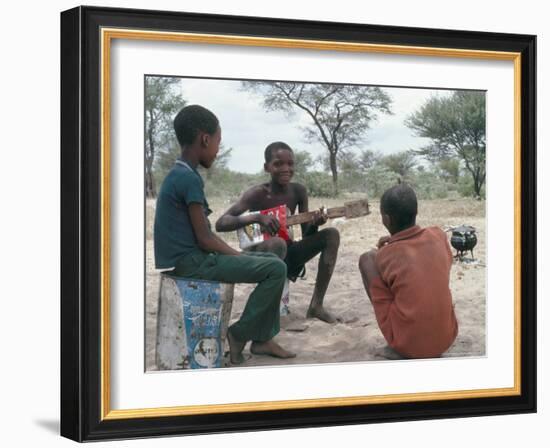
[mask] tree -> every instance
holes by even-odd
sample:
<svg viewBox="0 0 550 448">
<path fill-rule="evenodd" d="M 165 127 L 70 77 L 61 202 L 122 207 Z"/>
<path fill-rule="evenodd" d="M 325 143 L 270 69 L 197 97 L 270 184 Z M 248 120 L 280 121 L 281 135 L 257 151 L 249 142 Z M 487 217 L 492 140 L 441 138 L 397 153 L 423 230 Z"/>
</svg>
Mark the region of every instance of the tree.
<svg viewBox="0 0 550 448">
<path fill-rule="evenodd" d="M 209 180 L 216 176 L 216 174 L 223 170 L 227 170 L 229 162 L 233 148 L 225 149 L 223 144 L 221 144 L 217 155 L 215 160 L 209 169 L 206 169 L 200 166 L 199 167 L 199 171 Z"/>
<path fill-rule="evenodd" d="M 460 174 L 460 160 L 456 158 L 444 158 L 439 161 L 437 165 L 440 177 L 444 180 L 456 184 L 459 182 Z"/>
<path fill-rule="evenodd" d="M 475 196 L 480 197 L 485 180 L 486 170 L 485 97 L 483 92 L 474 92 L 458 91 L 447 97 L 432 97 L 416 112 L 409 116 L 404 123 L 419 136 L 429 138 L 434 142 L 416 152 L 431 161 L 436 161 L 455 157 L 464 163 L 464 167 L 472 175 Z"/>
<path fill-rule="evenodd" d="M 177 91 L 180 84 L 180 80 L 176 78 L 158 77 L 145 77 L 145 191 L 146 197 L 156 197 L 156 191 L 155 180 L 153 174 L 153 166 L 157 152 L 163 148 L 170 148 L 174 145 L 175 139 L 172 124 L 174 116 L 186 103 L 182 97 Z"/>
<path fill-rule="evenodd" d="M 306 174 L 309 171 L 313 168 L 314 162 L 309 152 L 305 151 L 294 150 L 294 172 L 297 179 L 303 178 Z"/>
<path fill-rule="evenodd" d="M 343 151 L 343 150 L 339 152 L 339 156 L 337 161 L 337 165 L 340 171 L 350 173 L 357 173 L 359 170 L 359 166 L 358 159 L 355 153 L 348 151 Z"/>
<path fill-rule="evenodd" d="M 412 172 L 407 182 L 413 187 L 419 199 L 439 199 L 448 197 L 449 189 L 449 185 L 438 174 L 435 167 L 428 169 L 420 166 L 413 172 Z"/>
<path fill-rule="evenodd" d="M 162 182 L 176 161 L 181 155 L 181 149 L 178 143 L 173 142 L 167 151 L 159 151 L 153 167 L 154 178 L 156 182 Z M 223 144 L 221 144 L 220 149 L 212 166 L 207 170 L 199 166 L 198 170 L 206 179 L 210 179 L 222 170 L 228 170 L 227 166 L 230 159 L 233 148 L 224 149 Z"/>
<path fill-rule="evenodd" d="M 381 161 L 388 169 L 398 174 L 403 179 L 409 176 L 410 172 L 416 165 L 415 154 L 411 151 L 403 151 L 401 152 L 387 155 L 382 158 Z"/>
<path fill-rule="evenodd" d="M 365 171 L 371 168 L 376 164 L 379 163 L 383 156 L 380 152 L 376 152 L 368 149 L 361 151 L 358 157 L 358 164 L 361 171 Z"/>
<path fill-rule="evenodd" d="M 180 157 L 181 153 L 181 149 L 177 142 L 172 142 L 167 151 L 159 151 L 155 159 L 153 167 L 154 178 L 156 183 L 160 184 L 173 166 L 178 157 Z"/>
<path fill-rule="evenodd" d="M 244 81 L 242 85 L 244 89 L 263 96 L 263 107 L 268 111 L 285 111 L 289 117 L 299 109 L 309 117 L 311 124 L 302 128 L 308 142 L 319 142 L 328 150 L 330 170 L 332 174 L 333 190 L 336 195 L 338 191 L 338 177 L 337 156 L 341 150 L 353 147 L 364 141 L 367 131 L 370 127 L 371 122 L 376 119 L 378 112 L 390 114 L 391 99 L 382 89 L 377 87 L 330 84 L 315 84 L 284 82 L 252 82 Z"/>
<path fill-rule="evenodd" d="M 358 158 L 355 153 L 349 151 L 341 150 L 336 157 L 336 162 L 337 170 L 339 175 L 345 172 L 355 172 L 359 171 L 360 167 Z M 325 154 L 318 156 L 317 160 L 321 165 L 324 171 L 331 171 L 330 160 L 330 154 Z"/>
<path fill-rule="evenodd" d="M 369 196 L 379 198 L 385 190 L 396 184 L 395 174 L 391 171 L 383 164 L 376 164 L 367 170 L 365 177 L 365 180 Z"/>
</svg>

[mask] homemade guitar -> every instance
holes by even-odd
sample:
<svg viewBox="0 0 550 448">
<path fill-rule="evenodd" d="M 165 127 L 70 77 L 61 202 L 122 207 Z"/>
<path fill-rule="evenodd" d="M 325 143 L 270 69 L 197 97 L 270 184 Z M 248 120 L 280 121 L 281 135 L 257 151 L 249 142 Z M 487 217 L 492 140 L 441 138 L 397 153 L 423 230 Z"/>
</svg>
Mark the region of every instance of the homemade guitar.
<svg viewBox="0 0 550 448">
<path fill-rule="evenodd" d="M 274 215 L 279 222 L 280 226 L 278 233 L 274 235 L 262 231 L 261 227 L 259 223 L 253 223 L 237 230 L 237 234 L 240 248 L 243 249 L 259 243 L 274 236 L 278 236 L 286 240 L 293 240 L 292 226 L 300 224 L 310 223 L 314 221 L 319 210 L 300 213 L 292 215 L 289 210 L 284 204 L 276 207 L 261 211 L 251 212 L 249 214 L 257 214 Z M 327 208 L 323 206 L 319 211 L 329 219 L 344 217 L 349 220 L 370 214 L 368 202 L 365 198 L 364 200 L 346 202 L 343 206 Z"/>
</svg>

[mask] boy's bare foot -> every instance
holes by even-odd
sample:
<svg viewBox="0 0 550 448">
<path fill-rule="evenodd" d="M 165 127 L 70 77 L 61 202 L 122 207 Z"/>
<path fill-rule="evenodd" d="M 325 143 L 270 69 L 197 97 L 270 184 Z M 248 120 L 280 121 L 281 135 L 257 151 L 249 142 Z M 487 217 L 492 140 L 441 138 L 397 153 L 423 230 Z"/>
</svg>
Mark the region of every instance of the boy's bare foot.
<svg viewBox="0 0 550 448">
<path fill-rule="evenodd" d="M 231 363 L 237 365 L 243 363 L 245 359 L 242 353 L 246 343 L 238 340 L 232 335 L 230 329 L 227 332 L 227 337 L 229 345 L 230 353 L 230 359 Z"/>
<path fill-rule="evenodd" d="M 321 306 L 317 307 L 310 307 L 307 312 L 306 317 L 309 318 L 317 318 L 323 321 L 331 324 L 340 321 Z"/>
<path fill-rule="evenodd" d="M 256 355 L 266 355 L 284 359 L 296 357 L 296 354 L 288 351 L 284 349 L 279 345 L 272 339 L 265 342 L 252 342 L 250 348 L 250 352 Z"/>
</svg>

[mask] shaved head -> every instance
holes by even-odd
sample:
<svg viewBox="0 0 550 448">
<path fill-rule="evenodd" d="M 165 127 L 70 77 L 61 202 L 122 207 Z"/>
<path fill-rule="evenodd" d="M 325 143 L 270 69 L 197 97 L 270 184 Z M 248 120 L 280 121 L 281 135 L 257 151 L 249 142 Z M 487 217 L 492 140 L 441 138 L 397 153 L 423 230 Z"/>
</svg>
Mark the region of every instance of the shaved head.
<svg viewBox="0 0 550 448">
<path fill-rule="evenodd" d="M 283 142 L 273 142 L 267 146 L 264 152 L 264 154 L 265 162 L 268 163 L 272 160 L 274 152 L 281 149 L 287 150 L 293 153 L 293 151 L 291 147 L 287 144 Z"/>
<path fill-rule="evenodd" d="M 400 230 L 415 225 L 418 206 L 415 192 L 409 185 L 402 183 L 390 188 L 383 193 L 380 204 L 381 212 L 387 215 L 391 218 L 393 226 Z"/>
</svg>

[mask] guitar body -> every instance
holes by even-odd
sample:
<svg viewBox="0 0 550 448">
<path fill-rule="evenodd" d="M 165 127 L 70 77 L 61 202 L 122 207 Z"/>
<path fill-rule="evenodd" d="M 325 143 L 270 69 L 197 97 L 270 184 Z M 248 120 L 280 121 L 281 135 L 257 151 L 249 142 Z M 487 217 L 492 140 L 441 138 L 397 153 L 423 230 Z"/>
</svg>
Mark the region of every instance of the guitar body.
<svg viewBox="0 0 550 448">
<path fill-rule="evenodd" d="M 247 214 L 254 214 L 258 213 L 266 215 L 274 215 L 277 219 L 280 225 L 278 233 L 274 235 L 262 231 L 260 224 L 254 223 L 248 225 L 242 228 L 237 230 L 237 234 L 239 241 L 239 245 L 241 249 L 245 249 L 268 239 L 274 236 L 276 236 L 288 241 L 293 239 L 293 234 L 292 227 L 287 227 L 287 218 L 290 214 L 290 211 L 286 205 L 281 205 L 268 209 L 254 212 L 250 212 Z"/>
<path fill-rule="evenodd" d="M 285 205 L 280 205 L 272 208 L 260 211 L 261 214 L 266 215 L 273 215 L 278 221 L 280 226 L 277 235 L 272 235 L 266 232 L 263 232 L 264 241 L 274 236 L 278 236 L 286 241 L 292 240 L 293 236 L 292 227 L 287 227 L 287 217 L 290 216 L 290 212 L 289 208 Z"/>
</svg>

